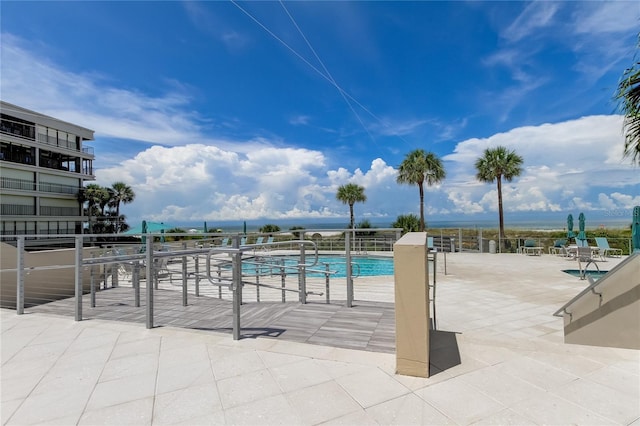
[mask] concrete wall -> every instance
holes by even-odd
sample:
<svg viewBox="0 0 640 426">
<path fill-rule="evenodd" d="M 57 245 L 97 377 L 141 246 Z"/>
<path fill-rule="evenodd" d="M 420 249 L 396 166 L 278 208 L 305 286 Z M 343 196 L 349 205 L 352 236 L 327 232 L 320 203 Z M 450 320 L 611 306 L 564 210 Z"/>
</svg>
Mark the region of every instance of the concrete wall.
<svg viewBox="0 0 640 426">
<path fill-rule="evenodd" d="M 63 269 L 31 271 L 25 276 L 25 307 L 32 306 L 64 298 L 75 296 L 75 272 L 74 268 L 75 260 L 75 249 L 59 249 L 24 253 L 25 267 L 49 266 L 54 265 L 70 265 L 71 267 Z M 17 249 L 11 245 L 4 243 L 0 243 L 0 307 L 15 309 L 16 305 L 16 283 L 17 275 L 15 271 L 6 271 L 6 269 L 17 269 Z M 86 293 L 90 290 L 91 271 L 86 267 L 83 271 L 83 288 Z M 83 252 L 83 257 L 91 257 L 95 249 L 85 248 Z M 93 266 L 96 277 L 100 279 L 101 267 Z M 96 286 L 102 281 L 96 280 Z"/>
<path fill-rule="evenodd" d="M 602 294 L 602 301 L 597 294 L 591 293 L 585 294 L 566 310 L 572 314 L 564 316 L 564 322 L 565 342 L 588 345 L 636 349 L 640 349 L 640 253 L 631 256 L 603 277 L 595 288 L 596 292 Z"/>
<path fill-rule="evenodd" d="M 427 250 L 427 238 L 426 233 L 407 233 L 394 244 L 395 307 L 396 325 L 396 374 L 424 377 L 429 377 L 429 326 L 430 322 Z"/>
</svg>

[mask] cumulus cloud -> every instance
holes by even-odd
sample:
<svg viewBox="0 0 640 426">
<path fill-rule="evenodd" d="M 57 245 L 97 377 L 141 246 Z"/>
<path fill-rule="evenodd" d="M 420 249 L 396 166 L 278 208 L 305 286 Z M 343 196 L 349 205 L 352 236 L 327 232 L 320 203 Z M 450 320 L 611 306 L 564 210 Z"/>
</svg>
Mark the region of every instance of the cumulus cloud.
<svg viewBox="0 0 640 426">
<path fill-rule="evenodd" d="M 630 163 L 622 161 L 623 138 L 621 132 L 622 116 L 591 116 L 559 123 L 521 127 L 483 139 L 474 138 L 459 143 L 452 153 L 444 157 L 451 179 L 444 185 L 451 191 L 449 199 L 453 205 L 452 210 L 460 212 L 470 211 L 478 212 L 480 206 L 485 211 L 497 210 L 497 194 L 494 183 L 489 186 L 472 184 L 475 172 L 474 163 L 485 149 L 502 146 L 515 151 L 524 158 L 523 173 L 511 183 L 503 185 L 504 208 L 513 211 L 559 211 L 572 208 L 599 209 L 625 206 L 625 202 L 632 203 L 638 201 L 637 193 L 640 182 L 640 175 Z M 629 193 L 615 192 L 610 194 L 600 193 L 600 188 L 622 188 Z"/>
</svg>

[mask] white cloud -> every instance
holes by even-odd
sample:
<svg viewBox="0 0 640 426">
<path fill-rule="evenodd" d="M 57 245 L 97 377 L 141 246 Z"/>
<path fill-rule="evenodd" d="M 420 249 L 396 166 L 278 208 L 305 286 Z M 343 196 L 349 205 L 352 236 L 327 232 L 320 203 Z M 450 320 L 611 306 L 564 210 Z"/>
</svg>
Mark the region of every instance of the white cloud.
<svg viewBox="0 0 640 426">
<path fill-rule="evenodd" d="M 550 24 L 559 7 L 557 3 L 541 1 L 530 2 L 523 11 L 501 34 L 501 36 L 513 42 L 515 42 L 529 36 Z"/>
<path fill-rule="evenodd" d="M 294 116 L 289 119 L 289 123 L 292 125 L 306 125 L 310 122 L 310 117 L 306 115 L 296 115 L 298 116 Z"/>
<path fill-rule="evenodd" d="M 210 136 L 204 120 L 191 110 L 188 91 L 178 84 L 170 85 L 165 95 L 154 97 L 108 85 L 103 77 L 65 71 L 28 51 L 23 42 L 10 35 L 3 34 L 2 59 L 2 95 L 4 100 L 94 129 L 100 138 L 117 138 L 121 145 L 142 139 L 155 144 L 130 158 L 112 158 L 116 165 L 97 170 L 97 184 L 108 185 L 120 180 L 131 185 L 137 194 L 135 202 L 121 208 L 131 221 L 145 219 L 179 223 L 206 220 L 244 220 L 266 218 L 348 218 L 348 208 L 334 198 L 338 185 L 354 182 L 364 186 L 368 201 L 356 208 L 359 217 L 395 218 L 399 214 L 418 213 L 418 191 L 414 186 L 396 184 L 396 171 L 382 158 L 373 159 L 368 168 L 349 169 L 332 165 L 327 153 L 289 146 L 286 141 L 257 138 L 231 140 Z M 597 210 L 628 209 L 640 203 L 640 173 L 627 162 L 622 161 L 621 116 L 611 115 L 586 117 L 565 122 L 517 128 L 485 138 L 474 138 L 459 142 L 452 153 L 444 156 L 447 178 L 441 185 L 427 188 L 426 206 L 427 215 L 494 212 L 497 204 L 496 184 L 481 184 L 475 180 L 474 162 L 486 148 L 501 145 L 515 150 L 525 158 L 523 175 L 504 187 L 505 211 L 557 211 L 571 209 Z M 389 134 L 406 134 L 427 125 L 439 126 L 434 121 L 406 118 L 389 122 Z M 31 96 L 31 87 L 39 87 L 38 96 Z M 308 118 L 299 116 L 300 124 Z"/>
<path fill-rule="evenodd" d="M 475 172 L 474 163 L 485 149 L 501 145 L 515 151 L 524 158 L 523 173 L 511 183 L 503 185 L 504 209 L 514 211 L 558 211 L 572 208 L 599 209 L 611 208 L 613 201 L 618 208 L 637 201 L 639 197 L 618 192 L 609 199 L 596 200 L 601 188 L 623 188 L 632 194 L 636 194 L 640 185 L 640 175 L 629 162 L 622 162 L 622 151 L 623 141 L 621 131 L 622 117 L 615 116 L 591 116 L 560 123 L 523 127 L 482 139 L 470 139 L 459 143 L 452 153 L 444 157 L 450 178 L 445 181 L 444 186 L 450 193 L 449 200 L 453 205 L 452 210 L 460 212 L 472 211 L 479 212 L 479 205 L 485 211 L 497 210 L 496 183 L 484 185 L 473 184 Z"/>
</svg>

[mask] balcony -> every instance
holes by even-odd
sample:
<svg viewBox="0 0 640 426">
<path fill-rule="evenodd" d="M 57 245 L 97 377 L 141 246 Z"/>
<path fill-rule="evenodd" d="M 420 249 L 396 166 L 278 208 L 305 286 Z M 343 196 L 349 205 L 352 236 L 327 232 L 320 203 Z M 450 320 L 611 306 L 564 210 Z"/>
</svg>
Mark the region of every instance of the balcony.
<svg viewBox="0 0 640 426">
<path fill-rule="evenodd" d="M 0 204 L 0 214 L 3 216 L 34 216 L 36 212 L 35 206 L 31 205 L 4 204 Z"/>
<path fill-rule="evenodd" d="M 79 207 L 67 207 L 45 206 L 40 206 L 40 216 L 79 216 Z"/>
<path fill-rule="evenodd" d="M 26 191 L 36 191 L 36 185 L 33 181 L 4 177 L 0 177 L 0 188 L 4 189 L 8 189 Z"/>
</svg>

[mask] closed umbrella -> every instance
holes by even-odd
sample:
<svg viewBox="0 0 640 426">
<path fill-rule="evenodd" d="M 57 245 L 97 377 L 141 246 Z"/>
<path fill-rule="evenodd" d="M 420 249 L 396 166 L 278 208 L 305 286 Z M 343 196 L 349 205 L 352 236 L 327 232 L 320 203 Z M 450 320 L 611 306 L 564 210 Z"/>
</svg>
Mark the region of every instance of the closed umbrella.
<svg viewBox="0 0 640 426">
<path fill-rule="evenodd" d="M 567 234 L 567 238 L 573 238 L 575 235 L 573 231 L 573 226 L 574 226 L 572 213 L 571 215 L 570 213 L 567 218 L 567 227 L 568 231 Z"/>
<path fill-rule="evenodd" d="M 246 234 L 247 232 L 247 225 L 245 220 L 243 223 L 243 234 L 247 235 Z"/>
<path fill-rule="evenodd" d="M 577 237 L 578 239 L 582 240 L 586 240 L 585 225 L 585 218 L 584 213 L 580 213 L 578 220 L 579 220 L 579 233 Z"/>
<path fill-rule="evenodd" d="M 146 220 L 143 220 L 142 222 L 141 233 L 143 234 L 142 237 L 142 241 L 143 247 L 146 243 L 146 235 L 144 234 L 148 233 L 148 229 Z"/>
<path fill-rule="evenodd" d="M 208 233 L 208 230 L 206 221 L 205 220 L 204 225 L 203 232 L 206 233 Z"/>
<path fill-rule="evenodd" d="M 633 252 L 640 252 L 640 206 L 635 206 L 633 210 L 632 231 L 632 240 Z"/>
</svg>

